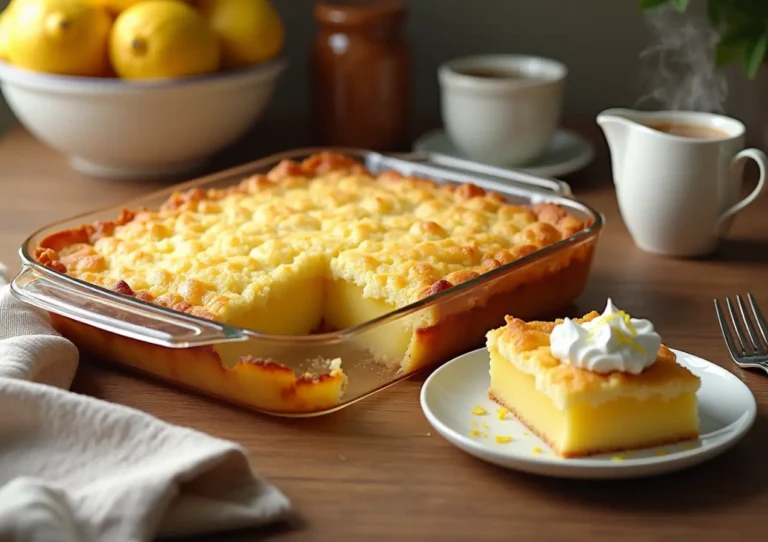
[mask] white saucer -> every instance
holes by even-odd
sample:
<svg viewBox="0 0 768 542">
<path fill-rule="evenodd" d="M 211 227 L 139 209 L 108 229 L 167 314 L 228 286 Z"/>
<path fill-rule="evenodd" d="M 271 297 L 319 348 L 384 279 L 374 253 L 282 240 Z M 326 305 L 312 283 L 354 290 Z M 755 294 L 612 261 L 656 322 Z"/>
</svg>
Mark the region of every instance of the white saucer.
<svg viewBox="0 0 768 542">
<path fill-rule="evenodd" d="M 679 362 L 701 378 L 701 387 L 698 395 L 701 436 L 697 441 L 624 453 L 571 459 L 565 459 L 554 455 L 550 448 L 510 414 L 500 421 L 497 415 L 498 405 L 487 396 L 489 384 L 488 355 L 485 349 L 479 349 L 454 359 L 436 370 L 426 381 L 421 392 L 421 406 L 430 424 L 447 440 L 468 453 L 486 461 L 508 468 L 542 475 L 569 478 L 632 478 L 667 473 L 696 465 L 726 451 L 746 434 L 756 418 L 756 402 L 749 388 L 735 376 L 721 367 L 692 355 L 674 350 Z M 510 436 L 514 439 L 508 444 L 496 443 L 495 436 Z M 488 412 L 483 415 L 473 415 L 472 411 L 477 404 Z M 472 429 L 477 429 L 480 435 L 471 436 Z"/>
<path fill-rule="evenodd" d="M 547 150 L 536 161 L 524 166 L 508 167 L 534 175 L 546 177 L 558 177 L 574 172 L 586 166 L 594 159 L 594 148 L 591 142 L 575 132 L 565 129 L 557 129 Z M 413 146 L 416 151 L 438 153 L 458 158 L 467 159 L 467 157 L 456 148 L 444 130 L 440 129 L 429 132 L 420 137 Z"/>
</svg>

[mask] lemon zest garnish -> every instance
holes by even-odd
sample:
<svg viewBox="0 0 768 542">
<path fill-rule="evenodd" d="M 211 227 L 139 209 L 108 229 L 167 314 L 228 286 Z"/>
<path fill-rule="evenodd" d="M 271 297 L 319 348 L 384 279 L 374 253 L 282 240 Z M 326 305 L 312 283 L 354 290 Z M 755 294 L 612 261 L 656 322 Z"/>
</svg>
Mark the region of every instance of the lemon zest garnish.
<svg viewBox="0 0 768 542">
<path fill-rule="evenodd" d="M 627 346 L 643 355 L 647 355 L 647 350 L 640 346 L 633 338 L 637 334 L 637 330 L 631 323 L 631 319 L 630 315 L 623 311 L 606 315 L 602 315 L 592 320 L 592 326 L 589 331 L 590 338 L 593 338 L 596 332 L 596 326 L 604 324 L 608 324 L 612 333 L 620 344 Z M 625 323 L 630 333 L 628 334 L 617 328 L 610 326 L 610 322 L 620 317 Z"/>
<path fill-rule="evenodd" d="M 622 461 L 626 459 L 627 458 L 623 455 L 616 455 L 618 456 L 614 456 L 610 459 L 613 461 Z"/>
<path fill-rule="evenodd" d="M 480 432 L 478 429 L 474 429 L 470 432 L 470 436 L 475 437 L 476 437 L 480 436 Z"/>
<path fill-rule="evenodd" d="M 636 329 L 631 322 L 631 317 L 626 312 L 622 311 L 619 312 L 622 316 L 624 321 L 630 332 L 633 336 L 638 334 Z"/>
<path fill-rule="evenodd" d="M 644 355 L 648 352 L 636 342 L 631 336 L 626 334 L 620 330 L 616 328 L 611 327 L 610 329 L 620 344 L 628 346 L 631 348 Z"/>
<path fill-rule="evenodd" d="M 477 422 L 475 421 L 471 421 L 470 424 L 472 427 L 476 427 L 477 426 Z"/>
<path fill-rule="evenodd" d="M 589 336 L 591 340 L 596 332 L 596 327 L 603 324 L 607 324 L 612 333 L 620 344 L 627 346 L 641 354 L 647 355 L 647 350 L 640 346 L 633 338 L 637 334 L 637 330 L 631 323 L 631 318 L 624 310 L 619 312 L 600 316 L 591 321 L 592 326 L 589 330 Z M 620 317 L 626 324 L 629 329 L 630 335 L 617 328 L 610 326 L 610 322 Z"/>
<path fill-rule="evenodd" d="M 482 426 L 484 428 L 488 429 L 489 427 L 487 423 L 483 423 Z"/>
<path fill-rule="evenodd" d="M 535 454 L 539 454 L 543 452 L 543 450 L 539 447 L 534 447 L 532 450 L 533 453 Z"/>
<path fill-rule="evenodd" d="M 527 431 L 524 431 L 523 434 L 525 436 L 530 436 L 531 433 Z"/>
<path fill-rule="evenodd" d="M 474 415 L 485 415 L 487 412 L 484 408 L 478 405 L 477 406 L 476 405 L 472 411 L 473 416 Z"/>
<path fill-rule="evenodd" d="M 591 321 L 593 326 L 597 326 L 605 324 L 609 324 L 613 320 L 615 319 L 620 315 L 617 313 L 608 314 L 602 315 L 596 318 Z"/>
<path fill-rule="evenodd" d="M 499 420 L 503 420 L 509 412 L 509 410 L 505 408 L 499 408 L 498 410 L 497 408 L 498 418 Z"/>
<path fill-rule="evenodd" d="M 501 444 L 505 444 L 510 442 L 513 440 L 511 436 L 496 436 L 495 439 L 497 443 Z"/>
<path fill-rule="evenodd" d="M 482 435 L 481 436 L 484 438 L 488 438 L 488 434 L 484 432 L 480 434 Z"/>
</svg>

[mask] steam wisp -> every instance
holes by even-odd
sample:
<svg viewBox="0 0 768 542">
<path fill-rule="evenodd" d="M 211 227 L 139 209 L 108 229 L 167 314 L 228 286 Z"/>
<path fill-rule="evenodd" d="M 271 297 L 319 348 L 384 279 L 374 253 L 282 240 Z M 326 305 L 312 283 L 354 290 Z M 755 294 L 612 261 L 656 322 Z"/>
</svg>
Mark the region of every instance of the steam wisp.
<svg viewBox="0 0 768 542">
<path fill-rule="evenodd" d="M 723 73 L 715 67 L 715 46 L 718 40 L 718 35 L 705 18 L 678 12 L 670 7 L 646 13 L 646 19 L 653 37 L 653 43 L 639 55 L 646 72 L 643 79 L 651 90 L 638 101 L 638 109 L 647 104 L 656 109 L 698 111 L 722 113 L 728 90 L 727 82 Z"/>
</svg>

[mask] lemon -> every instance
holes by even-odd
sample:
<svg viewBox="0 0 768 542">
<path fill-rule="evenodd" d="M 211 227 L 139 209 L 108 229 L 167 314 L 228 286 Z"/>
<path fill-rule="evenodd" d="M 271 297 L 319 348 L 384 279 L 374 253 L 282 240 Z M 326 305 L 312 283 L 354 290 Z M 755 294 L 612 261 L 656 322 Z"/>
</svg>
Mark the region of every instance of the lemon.
<svg viewBox="0 0 768 542">
<path fill-rule="evenodd" d="M 14 64 L 27 69 L 56 74 L 91 76 L 99 76 L 108 69 L 107 46 L 111 19 L 104 9 L 92 5 L 83 0 L 25 0 L 21 2 L 14 2 L 11 17 L 5 26 L 8 31 L 6 45 L 8 59 Z"/>
<path fill-rule="evenodd" d="M 111 13 L 115 15 L 120 13 L 130 7 L 145 0 L 89 0 L 92 4 L 101 6 Z"/>
<path fill-rule="evenodd" d="M 9 61 L 9 34 L 13 24 L 11 20 L 13 6 L 21 1 L 19 0 L 11 0 L 6 7 L 0 14 L 0 60 Z"/>
<path fill-rule="evenodd" d="M 92 4 L 102 6 L 110 12 L 117 15 L 129 7 L 143 0 L 90 0 Z"/>
<path fill-rule="evenodd" d="M 135 79 L 174 78 L 204 74 L 218 70 L 220 60 L 219 46 L 215 35 L 203 17 L 190 6 L 178 0 L 150 0 L 133 5 L 122 12 L 116 19 L 111 32 L 109 50 L 111 61 L 116 73 L 122 78 Z"/>
<path fill-rule="evenodd" d="M 207 20 L 219 39 L 222 51 L 222 66 L 230 70 L 240 68 L 271 59 L 279 53 L 284 45 L 285 35 L 284 29 L 280 16 L 268 0 L 198 0 L 197 5 L 199 10 Z"/>
<path fill-rule="evenodd" d="M 9 33 L 12 23 L 10 19 L 10 11 L 7 9 L 0 14 L 0 59 L 4 60 L 8 60 L 9 56 L 8 52 L 9 48 L 9 38 L 8 40 Z"/>
</svg>

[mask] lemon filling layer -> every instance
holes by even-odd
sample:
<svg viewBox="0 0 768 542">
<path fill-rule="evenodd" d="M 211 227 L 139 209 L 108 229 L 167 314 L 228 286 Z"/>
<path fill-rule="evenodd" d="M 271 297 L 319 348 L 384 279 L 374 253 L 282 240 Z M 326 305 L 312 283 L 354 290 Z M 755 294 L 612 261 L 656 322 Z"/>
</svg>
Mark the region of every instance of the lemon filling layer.
<svg viewBox="0 0 768 542">
<path fill-rule="evenodd" d="M 334 329 L 345 329 L 359 325 L 389 313 L 395 310 L 395 306 L 382 300 L 368 298 L 363 295 L 363 288 L 355 284 L 341 280 L 332 280 L 327 284 L 324 314 L 324 324 Z M 374 326 L 357 339 L 367 345 L 380 359 L 392 363 L 400 363 L 405 357 L 413 336 L 413 326 L 410 318 L 396 320 L 382 326 Z"/>
<path fill-rule="evenodd" d="M 317 278 L 302 280 L 273 289 L 265 304 L 238 314 L 233 320 L 233 324 L 265 333 L 304 336 L 320 331 L 338 331 L 354 327 L 394 311 L 397 307 L 382 300 L 368 298 L 363 295 L 363 288 L 347 281 Z M 397 320 L 382 326 L 374 326 L 367 332 L 362 333 L 358 338 L 361 344 L 376 356 L 378 361 L 388 363 L 400 363 L 406 355 L 413 335 L 413 327 L 407 318 Z M 248 344 L 239 345 L 235 343 L 216 347 L 225 364 L 235 363 L 237 359 L 250 353 Z M 301 306 L 300 312 L 294 309 Z"/>
<path fill-rule="evenodd" d="M 699 426 L 696 395 L 693 391 L 682 392 L 671 398 L 661 394 L 641 399 L 634 397 L 619 397 L 594 405 L 586 400 L 563 408 L 558 408 L 552 398 L 543 392 L 536 389 L 536 379 L 534 375 L 522 372 L 500 354 L 495 348 L 490 348 L 490 395 L 498 402 L 510 409 L 527 425 L 559 453 L 568 456 L 584 455 L 597 452 L 632 449 L 685 440 L 697 436 Z"/>
</svg>

